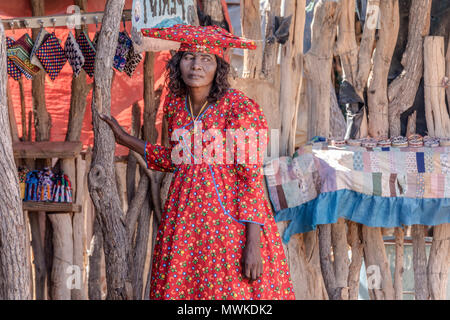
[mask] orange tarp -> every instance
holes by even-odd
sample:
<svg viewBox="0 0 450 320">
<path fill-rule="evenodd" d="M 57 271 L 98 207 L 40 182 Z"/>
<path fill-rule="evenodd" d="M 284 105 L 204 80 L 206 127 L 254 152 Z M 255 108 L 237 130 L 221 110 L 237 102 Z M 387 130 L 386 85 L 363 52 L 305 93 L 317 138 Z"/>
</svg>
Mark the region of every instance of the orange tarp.
<svg viewBox="0 0 450 320">
<path fill-rule="evenodd" d="M 71 94 L 72 69 L 67 62 L 58 77 L 53 82 L 47 75 L 45 83 L 45 95 L 47 109 L 51 116 L 52 121 L 51 136 L 51 141 L 64 141 L 67 128 Z M 117 72 L 114 81 L 111 92 L 111 113 L 128 132 L 131 124 L 131 108 L 134 102 L 138 101 L 141 111 L 141 118 L 143 109 L 143 59 L 132 78 L 128 77 L 125 73 Z M 31 8 L 28 0 L 3 1 L 0 5 L 0 17 L 4 19 L 11 18 L 31 16 Z M 86 112 L 84 118 L 81 136 L 81 140 L 84 146 L 93 145 L 93 139 L 91 106 L 92 90 L 86 101 Z M 10 87 L 18 129 L 19 138 L 22 134 L 21 111 L 19 84 L 9 77 Z M 156 54 L 155 69 L 155 89 L 164 85 L 164 67 L 170 55 L 167 51 Z M 46 15 L 61 14 L 66 14 L 68 6 L 73 5 L 73 1 L 64 1 L 45 1 Z M 28 114 L 32 109 L 31 81 L 23 77 L 25 96 L 25 106 L 28 124 Z M 103 11 L 106 1 L 102 0 L 88 1 L 88 12 Z M 64 44 L 69 32 L 66 27 L 57 27 L 56 35 Z M 5 34 L 17 40 L 27 31 L 31 36 L 31 30 L 19 30 L 13 31 L 8 30 Z M 116 155 L 125 155 L 129 151 L 124 147 L 117 145 L 116 150 Z M 162 111 L 160 106 L 156 125 L 160 133 L 161 127 Z M 96 30 L 96 25 L 89 25 L 89 34 L 92 40 Z M 125 9 L 131 9 L 132 0 L 126 0 Z M 131 22 L 127 22 L 127 31 L 131 30 Z M 88 83 L 92 83 L 92 79 L 87 76 Z M 34 141 L 34 127 L 33 125 L 32 136 Z M 48 28 L 47 31 L 53 31 L 53 28 Z M 222 0 L 225 5 L 225 0 Z"/>
</svg>

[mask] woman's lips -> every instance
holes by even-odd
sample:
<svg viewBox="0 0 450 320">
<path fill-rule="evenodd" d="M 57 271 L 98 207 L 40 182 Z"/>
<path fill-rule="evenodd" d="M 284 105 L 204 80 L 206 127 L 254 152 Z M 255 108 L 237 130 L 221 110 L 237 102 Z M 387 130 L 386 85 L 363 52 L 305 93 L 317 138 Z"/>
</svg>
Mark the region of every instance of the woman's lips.
<svg viewBox="0 0 450 320">
<path fill-rule="evenodd" d="M 202 79 L 203 77 L 204 76 L 192 74 L 188 76 L 189 79 L 193 79 L 194 80 L 198 79 Z"/>
</svg>

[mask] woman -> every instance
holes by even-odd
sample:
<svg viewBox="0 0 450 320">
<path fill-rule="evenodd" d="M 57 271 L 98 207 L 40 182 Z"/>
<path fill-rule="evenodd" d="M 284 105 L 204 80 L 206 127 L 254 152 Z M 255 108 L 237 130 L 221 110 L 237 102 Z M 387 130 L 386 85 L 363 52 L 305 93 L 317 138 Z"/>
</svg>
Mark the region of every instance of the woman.
<svg viewBox="0 0 450 320">
<path fill-rule="evenodd" d="M 267 141 L 267 123 L 261 108 L 253 101 L 238 90 L 230 89 L 227 78 L 230 66 L 223 58 L 223 47 L 255 48 L 254 43 L 234 36 L 219 27 L 198 27 L 177 25 L 171 28 L 143 30 L 144 35 L 181 42 L 180 49 L 167 64 L 169 93 L 164 102 L 164 113 L 168 121 L 168 130 L 172 146 L 168 148 L 148 143 L 128 135 L 112 117 L 101 116 L 110 126 L 118 143 L 134 150 L 144 156 L 150 169 L 174 173 L 157 236 L 153 261 L 151 299 L 295 299 L 279 234 L 263 189 L 262 156 L 258 162 L 248 149 L 260 145 L 264 148 Z M 245 161 L 239 161 L 242 155 L 246 156 Z M 234 149 L 236 145 L 238 153 L 235 158 Z"/>
</svg>

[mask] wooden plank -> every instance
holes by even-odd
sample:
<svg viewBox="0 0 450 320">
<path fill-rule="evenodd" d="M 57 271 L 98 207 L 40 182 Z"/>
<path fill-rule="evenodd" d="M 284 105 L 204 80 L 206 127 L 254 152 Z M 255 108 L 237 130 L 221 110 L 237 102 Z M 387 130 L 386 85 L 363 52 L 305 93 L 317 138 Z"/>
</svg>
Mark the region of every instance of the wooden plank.
<svg viewBox="0 0 450 320">
<path fill-rule="evenodd" d="M 81 152 L 82 148 L 82 142 L 66 142 L 44 141 L 39 142 L 19 142 L 13 143 L 14 157 L 18 158 L 31 159 L 31 158 L 38 159 L 63 158 L 75 158 Z"/>
<path fill-rule="evenodd" d="M 23 210 L 32 211 L 44 211 L 48 213 L 63 213 L 72 212 L 76 213 L 81 212 L 81 205 L 76 204 L 72 203 L 63 203 L 47 202 L 43 202 L 23 201 Z"/>
</svg>

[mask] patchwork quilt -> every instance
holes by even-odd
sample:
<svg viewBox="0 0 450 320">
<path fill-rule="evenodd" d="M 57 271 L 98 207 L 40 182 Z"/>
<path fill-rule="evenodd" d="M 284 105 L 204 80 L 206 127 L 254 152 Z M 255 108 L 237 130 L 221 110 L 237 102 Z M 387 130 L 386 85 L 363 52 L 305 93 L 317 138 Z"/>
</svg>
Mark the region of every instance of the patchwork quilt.
<svg viewBox="0 0 450 320">
<path fill-rule="evenodd" d="M 328 146 L 327 143 L 321 142 L 300 147 L 292 157 L 282 157 L 268 162 L 264 167 L 266 182 L 271 202 L 275 211 L 277 221 L 291 221 L 282 239 L 287 242 L 292 234 L 314 230 L 318 224 L 334 223 L 341 217 L 373 227 L 392 227 L 415 224 L 434 225 L 450 222 L 450 147 L 421 148 L 408 148 L 383 147 L 368 148 L 351 146 L 339 147 Z"/>
</svg>

